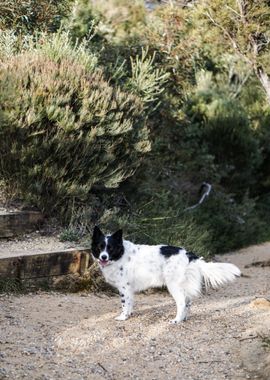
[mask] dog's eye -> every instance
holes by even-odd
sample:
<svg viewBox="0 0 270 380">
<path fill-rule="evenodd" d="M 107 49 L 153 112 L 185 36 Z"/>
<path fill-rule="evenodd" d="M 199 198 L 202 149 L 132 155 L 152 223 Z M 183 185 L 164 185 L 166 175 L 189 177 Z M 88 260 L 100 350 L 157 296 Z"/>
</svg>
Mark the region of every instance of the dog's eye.
<svg viewBox="0 0 270 380">
<path fill-rule="evenodd" d="M 100 250 L 104 250 L 105 248 L 105 243 L 100 243 L 99 246 Z"/>
</svg>

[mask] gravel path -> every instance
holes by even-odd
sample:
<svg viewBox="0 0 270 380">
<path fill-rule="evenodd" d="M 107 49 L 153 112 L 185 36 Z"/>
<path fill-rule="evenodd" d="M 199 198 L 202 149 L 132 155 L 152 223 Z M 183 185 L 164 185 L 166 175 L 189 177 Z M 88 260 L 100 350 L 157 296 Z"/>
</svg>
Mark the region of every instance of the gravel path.
<svg viewBox="0 0 270 380">
<path fill-rule="evenodd" d="M 206 296 L 194 301 L 189 320 L 179 325 L 171 325 L 167 322 L 175 313 L 174 302 L 166 292 L 160 292 L 138 295 L 134 317 L 125 322 L 118 322 L 114 320 L 120 306 L 118 297 L 109 297 L 105 295 L 81 294 L 37 293 L 19 296 L 13 295 L 0 295 L 0 379 L 68 380 L 105 379 L 135 379 L 220 380 L 227 379 L 236 380 L 261 378 L 257 372 L 252 373 L 247 370 L 260 371 L 266 357 L 260 336 L 269 333 L 270 321 L 270 309 L 267 305 L 252 307 L 252 301 L 257 297 L 270 298 L 270 267 L 253 266 L 244 268 L 248 264 L 260 260 L 270 260 L 270 243 L 246 249 L 232 255 L 223 256 L 221 261 L 228 261 L 239 265 L 245 275 L 234 283 L 218 291 L 212 291 Z"/>
</svg>

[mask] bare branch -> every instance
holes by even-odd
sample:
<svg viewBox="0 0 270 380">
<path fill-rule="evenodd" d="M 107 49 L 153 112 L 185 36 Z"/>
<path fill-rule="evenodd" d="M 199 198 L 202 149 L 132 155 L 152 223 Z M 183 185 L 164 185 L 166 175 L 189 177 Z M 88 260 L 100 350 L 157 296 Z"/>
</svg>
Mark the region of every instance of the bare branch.
<svg viewBox="0 0 270 380">
<path fill-rule="evenodd" d="M 262 68 L 261 68 L 257 70 L 257 75 L 266 93 L 269 102 L 270 104 L 270 79 L 268 75 L 266 74 Z"/>
<path fill-rule="evenodd" d="M 242 89 L 250 77 L 252 73 L 252 71 L 249 71 L 245 76 L 239 85 L 236 91 L 233 93 L 232 98 L 237 98 L 240 93 L 241 93 Z"/>
<path fill-rule="evenodd" d="M 251 60 L 243 53 L 242 52 L 236 41 L 231 35 L 226 28 L 225 28 L 220 24 L 217 23 L 214 19 L 210 13 L 211 12 L 206 12 L 205 14 L 216 27 L 219 28 L 230 41 L 233 47 L 237 52 L 244 60 L 250 64 L 253 64 Z"/>
<path fill-rule="evenodd" d="M 204 187 L 205 189 L 205 190 L 198 203 L 185 209 L 184 211 L 186 211 L 191 210 L 196 208 L 204 202 L 204 201 L 209 195 L 212 189 L 212 185 L 209 184 L 205 182 L 204 181 L 201 187 L 201 191 Z"/>
<path fill-rule="evenodd" d="M 237 2 L 240 14 L 241 19 L 244 25 L 246 22 L 246 6 L 245 2 L 244 2 L 241 0 L 237 0 Z"/>
<path fill-rule="evenodd" d="M 236 42 L 232 37 L 228 31 L 221 25 L 216 22 L 210 13 L 211 12 L 206 12 L 206 15 L 210 20 L 213 24 L 221 30 L 222 30 L 226 37 L 228 37 L 231 42 L 233 46 L 236 50 L 239 50 L 239 48 L 236 43 Z"/>
<path fill-rule="evenodd" d="M 231 7 L 227 5 L 225 7 L 231 11 L 231 12 L 235 14 L 240 18 L 241 18 L 241 14 L 240 14 L 235 10 Z"/>
</svg>

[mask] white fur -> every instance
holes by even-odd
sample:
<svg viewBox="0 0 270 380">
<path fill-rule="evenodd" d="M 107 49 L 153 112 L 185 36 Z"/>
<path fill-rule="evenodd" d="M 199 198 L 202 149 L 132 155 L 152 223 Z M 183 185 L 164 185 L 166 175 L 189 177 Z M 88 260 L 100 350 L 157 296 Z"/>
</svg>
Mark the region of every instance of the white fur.
<svg viewBox="0 0 270 380">
<path fill-rule="evenodd" d="M 136 245 L 131 242 L 123 240 L 124 254 L 119 260 L 110 262 L 105 266 L 101 266 L 101 269 L 107 282 L 114 286 L 119 290 L 122 301 L 122 312 L 120 316 L 115 319 L 120 320 L 125 320 L 132 314 L 134 298 L 135 293 L 149 288 L 167 286 L 168 290 L 176 302 L 177 310 L 176 317 L 170 323 L 178 323 L 186 319 L 187 307 L 192 298 L 200 295 L 203 282 L 207 287 L 210 286 L 216 288 L 226 283 L 234 280 L 236 276 L 240 276 L 241 272 L 234 264 L 206 262 L 202 258 L 189 262 L 185 249 L 181 249 L 178 254 L 166 258 L 160 253 L 160 249 L 163 245 L 150 246 L 148 245 Z"/>
</svg>

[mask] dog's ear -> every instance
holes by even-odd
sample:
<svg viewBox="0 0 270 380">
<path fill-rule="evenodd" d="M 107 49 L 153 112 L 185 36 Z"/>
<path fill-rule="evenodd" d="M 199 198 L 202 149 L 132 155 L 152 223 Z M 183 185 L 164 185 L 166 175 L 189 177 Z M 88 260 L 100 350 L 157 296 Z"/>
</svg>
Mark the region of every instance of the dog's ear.
<svg viewBox="0 0 270 380">
<path fill-rule="evenodd" d="M 97 241 L 101 238 L 100 237 L 104 236 L 104 235 L 98 226 L 95 226 L 93 231 L 93 235 L 92 237 L 93 241 Z"/>
<path fill-rule="evenodd" d="M 112 233 L 112 238 L 117 241 L 121 242 L 122 240 L 123 232 L 121 228 L 120 230 L 116 231 L 113 235 Z"/>
</svg>

